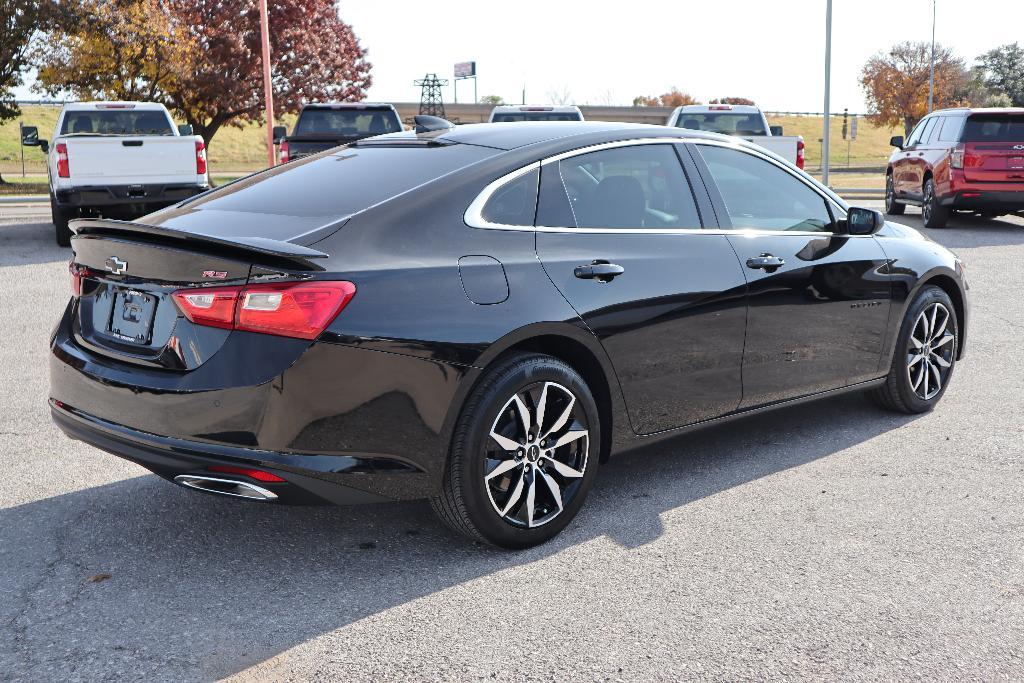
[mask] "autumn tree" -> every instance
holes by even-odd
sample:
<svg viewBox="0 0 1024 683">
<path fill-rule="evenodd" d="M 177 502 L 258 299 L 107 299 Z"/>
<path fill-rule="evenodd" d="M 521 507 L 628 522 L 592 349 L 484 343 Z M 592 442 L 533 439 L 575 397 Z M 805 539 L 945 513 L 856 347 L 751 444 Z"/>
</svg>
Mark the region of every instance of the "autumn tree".
<svg viewBox="0 0 1024 683">
<path fill-rule="evenodd" d="M 53 20 L 53 26 L 35 52 L 38 65 L 37 89 L 52 93 L 64 91 L 79 99 L 163 101 L 181 78 L 185 76 L 192 51 L 188 35 L 180 29 L 166 5 L 159 0 L 82 0 L 76 3 L 61 3 Z"/>
<path fill-rule="evenodd" d="M 1015 42 L 992 49 L 978 58 L 979 67 L 986 86 L 996 94 L 1002 94 L 1009 98 L 1011 106 L 1024 107 L 1024 49 Z"/>
<path fill-rule="evenodd" d="M 902 125 L 908 135 L 913 126 L 928 113 L 929 71 L 931 56 L 931 47 L 929 43 L 904 42 L 896 45 L 887 52 L 880 52 L 868 60 L 861 72 L 860 83 L 865 92 L 868 107 L 873 112 L 869 117 L 875 125 L 886 126 Z M 958 95 L 963 92 L 968 75 L 964 62 L 950 49 L 935 45 L 934 108 L 942 108 L 959 104 Z"/>
<path fill-rule="evenodd" d="M 710 100 L 709 104 L 747 105 L 755 105 L 754 101 L 748 98 L 740 97 L 723 97 Z"/>
<path fill-rule="evenodd" d="M 81 99 L 141 99 L 161 102 L 177 113 L 209 144 L 221 127 L 262 120 L 264 110 L 258 0 L 82 0 L 76 3 L 61 3 L 69 8 L 38 53 L 40 87 L 49 92 L 68 90 Z M 333 0 L 276 0 L 269 5 L 272 83 L 276 109 L 294 113 L 304 102 L 332 100 L 359 101 L 370 84 L 370 66 L 351 27 L 340 19 Z"/>
<path fill-rule="evenodd" d="M 189 72 L 168 95 L 168 101 L 207 142 L 226 124 L 239 125 L 243 121 L 258 121 L 263 117 L 262 68 L 258 4 L 256 0 L 168 0 L 179 23 L 186 27 L 195 49 Z M 272 84 L 276 107 L 284 111 L 296 112 L 303 103 L 314 101 L 361 101 L 371 83 L 366 55 L 351 27 L 340 18 L 333 0 L 276 0 L 268 5 L 272 64 Z"/>
<path fill-rule="evenodd" d="M 13 90 L 22 84 L 24 71 L 28 65 L 30 46 L 38 28 L 42 8 L 40 0 L 0 0 L 0 122 L 14 118 L 21 113 L 15 99 Z M 0 185 L 5 183 L 0 175 Z"/>
<path fill-rule="evenodd" d="M 674 86 L 670 91 L 659 96 L 638 96 L 633 99 L 633 106 L 660 106 L 675 107 L 696 104 L 701 104 L 698 100 L 687 93 L 681 91 Z"/>
</svg>

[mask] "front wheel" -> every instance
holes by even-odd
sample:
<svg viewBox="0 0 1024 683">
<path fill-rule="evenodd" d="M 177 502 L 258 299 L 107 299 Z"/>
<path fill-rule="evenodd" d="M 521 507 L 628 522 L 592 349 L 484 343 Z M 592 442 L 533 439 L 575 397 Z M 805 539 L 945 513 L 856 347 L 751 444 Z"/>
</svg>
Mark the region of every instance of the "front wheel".
<svg viewBox="0 0 1024 683">
<path fill-rule="evenodd" d="M 947 293 L 937 286 L 925 285 L 908 309 L 901 326 L 891 367 L 885 383 L 871 391 L 870 395 L 875 402 L 886 409 L 911 414 L 923 413 L 931 410 L 944 394 L 956 363 L 956 356 L 959 343 L 959 333 L 955 309 Z"/>
<path fill-rule="evenodd" d="M 923 224 L 927 228 L 934 229 L 945 228 L 949 218 L 950 212 L 948 208 L 941 206 L 935 192 L 934 181 L 930 178 L 925 181 L 923 190 L 922 213 Z"/>
<path fill-rule="evenodd" d="M 547 355 L 521 354 L 510 357 L 486 373 L 468 399 L 457 424 L 440 495 L 431 500 L 435 511 L 448 526 L 465 536 L 506 548 L 524 548 L 543 543 L 558 534 L 578 514 L 596 473 L 601 445 L 599 415 L 590 390 L 578 373 L 565 363 Z"/>
<path fill-rule="evenodd" d="M 891 215 L 902 215 L 905 211 L 905 204 L 896 201 L 893 177 L 891 173 L 886 177 L 885 200 L 885 213 Z"/>
</svg>

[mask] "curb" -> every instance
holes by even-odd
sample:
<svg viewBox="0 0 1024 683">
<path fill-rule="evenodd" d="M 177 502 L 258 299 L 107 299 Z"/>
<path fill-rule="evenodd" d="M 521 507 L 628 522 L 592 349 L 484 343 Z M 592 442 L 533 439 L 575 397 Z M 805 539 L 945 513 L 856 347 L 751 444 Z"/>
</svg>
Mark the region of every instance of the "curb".
<svg viewBox="0 0 1024 683">
<path fill-rule="evenodd" d="M 0 204 L 24 204 L 49 203 L 49 197 L 45 195 L 28 195 L 22 196 L 15 195 L 11 196 L 0 196 Z"/>
</svg>

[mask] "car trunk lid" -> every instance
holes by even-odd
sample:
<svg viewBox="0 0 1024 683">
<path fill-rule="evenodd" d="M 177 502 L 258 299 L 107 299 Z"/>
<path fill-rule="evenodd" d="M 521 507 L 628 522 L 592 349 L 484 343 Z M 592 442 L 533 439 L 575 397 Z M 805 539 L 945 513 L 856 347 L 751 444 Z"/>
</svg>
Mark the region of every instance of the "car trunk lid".
<svg viewBox="0 0 1024 683">
<path fill-rule="evenodd" d="M 185 317 L 171 296 L 175 291 L 192 288 L 247 285 L 251 278 L 270 279 L 321 269 L 314 261 L 327 255 L 300 245 L 263 238 L 225 238 L 186 232 L 158 226 L 103 220 L 74 220 L 72 275 L 80 278 L 74 328 L 77 343 L 103 356 L 131 363 L 180 371 L 191 370 L 201 365 L 223 345 L 231 330 L 193 324 Z"/>
</svg>

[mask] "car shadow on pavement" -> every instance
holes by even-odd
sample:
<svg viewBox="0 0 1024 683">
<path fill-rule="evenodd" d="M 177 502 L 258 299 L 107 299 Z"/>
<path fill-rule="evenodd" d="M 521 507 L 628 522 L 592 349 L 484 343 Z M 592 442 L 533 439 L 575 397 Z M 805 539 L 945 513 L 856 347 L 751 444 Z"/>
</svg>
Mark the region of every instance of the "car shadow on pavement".
<svg viewBox="0 0 1024 683">
<path fill-rule="evenodd" d="M 48 222 L 41 222 L 38 218 L 32 217 L 31 222 L 12 224 L 0 224 L 0 267 L 5 267 L 68 261 L 72 253 L 70 249 L 57 246 L 55 242 L 53 225 Z"/>
<path fill-rule="evenodd" d="M 967 214 L 957 214 L 951 217 L 946 228 L 938 229 L 927 229 L 923 227 L 920 213 L 909 213 L 901 216 L 887 216 L 887 220 L 907 225 L 920 231 L 934 241 L 951 249 L 996 246 L 1014 246 L 1024 244 L 1024 223 L 1017 215 L 1011 218 L 1017 222 L 1010 222 L 1010 216 L 993 219 Z"/>
<path fill-rule="evenodd" d="M 220 678 L 251 667 L 310 639 L 378 613 L 467 582 L 573 550 L 582 544 L 612 541 L 625 553 L 660 538 L 666 513 L 677 519 L 689 503 L 831 456 L 908 423 L 913 418 L 881 412 L 856 393 L 789 408 L 691 434 L 618 457 L 603 467 L 581 515 L 558 538 L 538 548 L 510 553 L 457 538 L 440 526 L 426 503 L 399 503 L 349 508 L 281 507 L 228 500 L 185 490 L 148 475 L 0 510 L 0 552 L 5 568 L 0 585 L 9 602 L 0 612 L 12 634 L 0 659 L 8 673 L 75 671 L 75 676 L 100 677 L 110 670 L 130 671 L 137 679 L 181 670 L 189 678 Z M 807 473 L 809 506 L 827 506 L 829 483 Z"/>
</svg>

